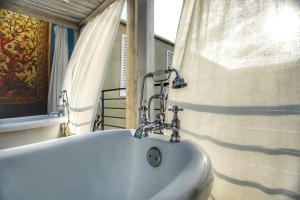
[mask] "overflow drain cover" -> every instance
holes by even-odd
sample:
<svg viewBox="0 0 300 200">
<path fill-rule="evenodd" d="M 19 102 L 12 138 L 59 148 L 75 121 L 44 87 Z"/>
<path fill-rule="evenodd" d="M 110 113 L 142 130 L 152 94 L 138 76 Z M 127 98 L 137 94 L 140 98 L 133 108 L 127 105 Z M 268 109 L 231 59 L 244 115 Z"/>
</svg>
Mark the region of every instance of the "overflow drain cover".
<svg viewBox="0 0 300 200">
<path fill-rule="evenodd" d="M 162 158 L 161 151 L 156 147 L 152 147 L 148 150 L 147 155 L 147 160 L 149 164 L 153 167 L 157 167 L 161 164 Z"/>
</svg>

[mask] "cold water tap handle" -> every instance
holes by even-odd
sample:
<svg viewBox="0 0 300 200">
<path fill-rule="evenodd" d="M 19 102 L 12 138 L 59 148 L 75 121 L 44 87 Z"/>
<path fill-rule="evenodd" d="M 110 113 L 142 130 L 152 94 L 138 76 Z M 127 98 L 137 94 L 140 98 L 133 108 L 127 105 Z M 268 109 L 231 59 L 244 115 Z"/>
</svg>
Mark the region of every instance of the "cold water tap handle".
<svg viewBox="0 0 300 200">
<path fill-rule="evenodd" d="M 183 111 L 184 109 L 176 105 L 172 106 L 171 108 L 167 109 L 175 114 L 176 114 L 180 111 Z"/>
</svg>

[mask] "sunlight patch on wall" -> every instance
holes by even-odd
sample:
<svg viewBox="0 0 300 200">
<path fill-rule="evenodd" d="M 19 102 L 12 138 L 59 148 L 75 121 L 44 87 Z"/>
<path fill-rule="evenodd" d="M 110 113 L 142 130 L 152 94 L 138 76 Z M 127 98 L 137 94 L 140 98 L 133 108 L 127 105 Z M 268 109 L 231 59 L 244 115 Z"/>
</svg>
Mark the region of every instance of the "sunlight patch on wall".
<svg viewBox="0 0 300 200">
<path fill-rule="evenodd" d="M 266 18 L 265 23 L 265 28 L 271 39 L 277 41 L 285 41 L 289 42 L 295 38 L 299 30 L 300 19 L 298 14 L 295 10 L 290 7 L 286 6 L 281 9 L 277 12 L 273 12 L 269 14 Z"/>
<path fill-rule="evenodd" d="M 275 7 L 270 7 L 270 5 L 265 5 L 258 7 L 250 3 L 247 6 L 236 3 L 227 4 L 221 1 L 213 1 L 208 5 L 203 4 L 203 13 L 195 32 L 201 32 L 201 34 L 196 36 L 192 36 L 194 42 L 196 38 L 197 43 L 190 44 L 192 51 L 222 66 L 227 69 L 236 69 L 254 67 L 270 66 L 282 63 L 294 61 L 300 58 L 299 46 L 300 28 L 300 12 L 297 6 L 289 5 L 278 5 Z"/>
</svg>

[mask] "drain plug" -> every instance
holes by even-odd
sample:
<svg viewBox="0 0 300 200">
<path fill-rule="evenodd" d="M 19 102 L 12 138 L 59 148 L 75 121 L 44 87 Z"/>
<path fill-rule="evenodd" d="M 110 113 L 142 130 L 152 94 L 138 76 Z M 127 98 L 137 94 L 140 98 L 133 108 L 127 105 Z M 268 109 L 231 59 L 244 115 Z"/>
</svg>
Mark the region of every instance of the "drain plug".
<svg viewBox="0 0 300 200">
<path fill-rule="evenodd" d="M 153 167 L 158 167 L 161 163 L 162 159 L 161 150 L 156 147 L 152 147 L 148 150 L 147 155 L 147 160 L 149 164 Z"/>
</svg>

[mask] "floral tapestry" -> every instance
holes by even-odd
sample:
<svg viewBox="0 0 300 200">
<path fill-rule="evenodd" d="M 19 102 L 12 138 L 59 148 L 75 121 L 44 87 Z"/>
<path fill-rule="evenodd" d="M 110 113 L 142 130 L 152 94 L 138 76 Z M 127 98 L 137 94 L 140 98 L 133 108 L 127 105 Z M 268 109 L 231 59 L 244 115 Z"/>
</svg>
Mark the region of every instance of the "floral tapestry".
<svg viewBox="0 0 300 200">
<path fill-rule="evenodd" d="M 0 103 L 28 103 L 44 101 L 47 99 L 48 81 L 49 53 L 49 23 L 39 20 L 36 18 L 27 16 L 13 12 L 4 9 L 0 9 Z"/>
</svg>

